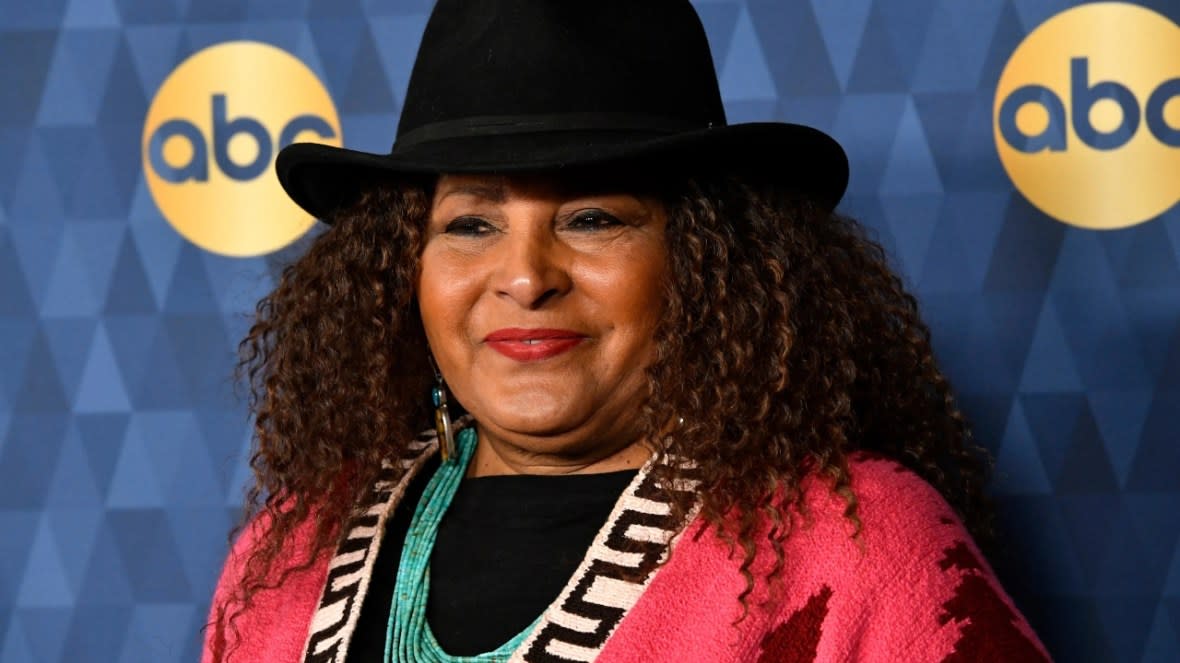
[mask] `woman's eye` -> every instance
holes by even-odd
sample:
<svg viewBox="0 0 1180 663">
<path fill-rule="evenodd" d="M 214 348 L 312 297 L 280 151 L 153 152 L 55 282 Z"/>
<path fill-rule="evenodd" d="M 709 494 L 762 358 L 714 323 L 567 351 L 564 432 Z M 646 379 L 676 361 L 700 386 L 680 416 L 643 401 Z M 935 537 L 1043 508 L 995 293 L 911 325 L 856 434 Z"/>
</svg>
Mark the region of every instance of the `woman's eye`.
<svg viewBox="0 0 1180 663">
<path fill-rule="evenodd" d="M 600 210 L 588 210 L 575 214 L 568 223 L 571 228 L 590 230 L 603 229 L 623 224 L 620 220 L 614 216 Z"/>
<path fill-rule="evenodd" d="M 476 236 L 488 234 L 495 229 L 488 221 L 478 217 L 466 216 L 457 218 L 449 222 L 444 228 L 443 232 L 449 234 Z"/>
</svg>

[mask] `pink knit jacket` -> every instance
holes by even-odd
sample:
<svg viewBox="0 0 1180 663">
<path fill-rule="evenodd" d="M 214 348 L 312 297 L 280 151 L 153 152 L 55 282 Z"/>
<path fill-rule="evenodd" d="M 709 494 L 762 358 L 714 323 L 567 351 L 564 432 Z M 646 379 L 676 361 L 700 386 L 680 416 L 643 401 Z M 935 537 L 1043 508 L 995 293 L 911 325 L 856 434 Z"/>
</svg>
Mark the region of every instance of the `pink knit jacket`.
<svg viewBox="0 0 1180 663">
<path fill-rule="evenodd" d="M 845 501 L 814 477 L 804 483 L 805 515 L 796 514 L 782 553 L 784 564 L 777 590 L 758 580 L 744 612 L 738 597 L 747 586 L 738 555 L 698 520 L 680 534 L 661 529 L 662 506 L 646 480 L 646 468 L 625 493 L 577 572 L 512 660 L 671 663 L 857 661 L 1025 662 L 1050 660 L 1046 650 L 1008 597 L 958 519 L 938 493 L 917 476 L 889 460 L 859 456 L 851 462 L 852 489 L 858 498 L 859 534 L 844 515 Z M 202 662 L 213 663 L 227 643 L 236 643 L 228 660 L 283 663 L 343 661 L 372 567 L 384 522 L 400 498 L 408 478 L 377 491 L 371 519 L 353 524 L 340 553 L 320 555 L 308 569 L 291 574 L 278 589 L 260 592 L 234 623 L 235 638 L 222 622 L 209 625 Z M 214 598 L 215 606 L 227 598 L 258 535 L 255 527 L 240 538 L 231 552 Z M 305 559 L 311 525 L 295 533 L 286 559 L 294 566 Z M 647 577 L 639 582 L 613 575 L 613 567 L 648 568 Z M 755 578 L 775 559 L 769 544 L 752 571 Z M 670 539 L 673 553 L 662 566 L 655 563 Z"/>
</svg>

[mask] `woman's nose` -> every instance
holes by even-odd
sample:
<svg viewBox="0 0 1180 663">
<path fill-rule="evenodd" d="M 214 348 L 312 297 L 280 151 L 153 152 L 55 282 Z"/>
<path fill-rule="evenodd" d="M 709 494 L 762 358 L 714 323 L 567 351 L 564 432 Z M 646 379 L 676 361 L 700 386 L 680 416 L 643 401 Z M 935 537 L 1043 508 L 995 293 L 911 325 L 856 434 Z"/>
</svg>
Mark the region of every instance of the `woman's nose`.
<svg viewBox="0 0 1180 663">
<path fill-rule="evenodd" d="M 567 292 L 572 285 L 564 249 L 549 230 L 536 227 L 509 232 L 501 244 L 502 251 L 493 284 L 498 296 L 510 299 L 523 308 L 538 309 Z"/>
</svg>

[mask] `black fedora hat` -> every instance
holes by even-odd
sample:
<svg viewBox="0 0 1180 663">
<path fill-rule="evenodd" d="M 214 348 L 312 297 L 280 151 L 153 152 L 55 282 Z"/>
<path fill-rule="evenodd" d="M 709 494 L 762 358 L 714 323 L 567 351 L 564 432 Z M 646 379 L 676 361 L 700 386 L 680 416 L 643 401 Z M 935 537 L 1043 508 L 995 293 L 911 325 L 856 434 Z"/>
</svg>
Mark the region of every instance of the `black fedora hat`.
<svg viewBox="0 0 1180 663">
<path fill-rule="evenodd" d="M 314 216 L 330 222 L 333 211 L 354 200 L 373 177 L 436 173 L 505 173 L 539 171 L 622 162 L 662 164 L 680 169 L 743 170 L 778 178 L 833 209 L 847 186 L 849 163 L 836 140 L 813 127 L 779 122 L 727 124 L 708 43 L 698 16 L 687 0 L 439 0 L 425 28 L 404 101 L 395 141 L 390 154 L 375 154 L 310 143 L 295 143 L 282 149 L 275 160 L 278 177 L 289 197 Z"/>
</svg>

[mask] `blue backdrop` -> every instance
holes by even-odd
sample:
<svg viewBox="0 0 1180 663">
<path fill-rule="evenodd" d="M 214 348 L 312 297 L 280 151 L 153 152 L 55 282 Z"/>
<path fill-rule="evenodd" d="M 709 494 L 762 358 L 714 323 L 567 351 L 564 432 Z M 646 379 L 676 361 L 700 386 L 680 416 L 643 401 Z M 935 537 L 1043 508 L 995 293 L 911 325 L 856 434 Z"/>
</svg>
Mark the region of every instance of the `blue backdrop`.
<svg viewBox="0 0 1180 663">
<path fill-rule="evenodd" d="M 296 54 L 315 71 L 335 99 L 348 147 L 386 152 L 430 1 L 0 0 L 0 507 L 0 661 L 195 661 L 210 594 L 242 496 L 250 425 L 229 378 L 235 349 L 255 300 L 273 286 L 278 269 L 305 249 L 309 237 L 274 255 L 236 260 L 204 252 L 179 236 L 156 209 L 141 172 L 140 137 L 148 105 L 166 75 L 189 54 L 221 41 L 252 38 Z M 1062 661 L 1180 661 L 1180 269 L 1180 207 L 1142 225 L 1115 231 L 1079 230 L 1046 217 L 1015 192 L 996 155 L 991 126 L 994 87 L 1006 60 L 1030 29 L 1074 3 L 1049 0 L 703 0 L 696 3 L 708 29 L 731 121 L 779 119 L 810 123 L 834 134 L 850 152 L 853 179 L 842 209 L 873 227 L 920 300 L 940 357 L 980 438 L 997 456 L 1002 535 L 1010 554 L 996 561 L 1007 587 L 1055 655 Z M 1178 0 L 1143 3 L 1180 22 Z"/>
</svg>

